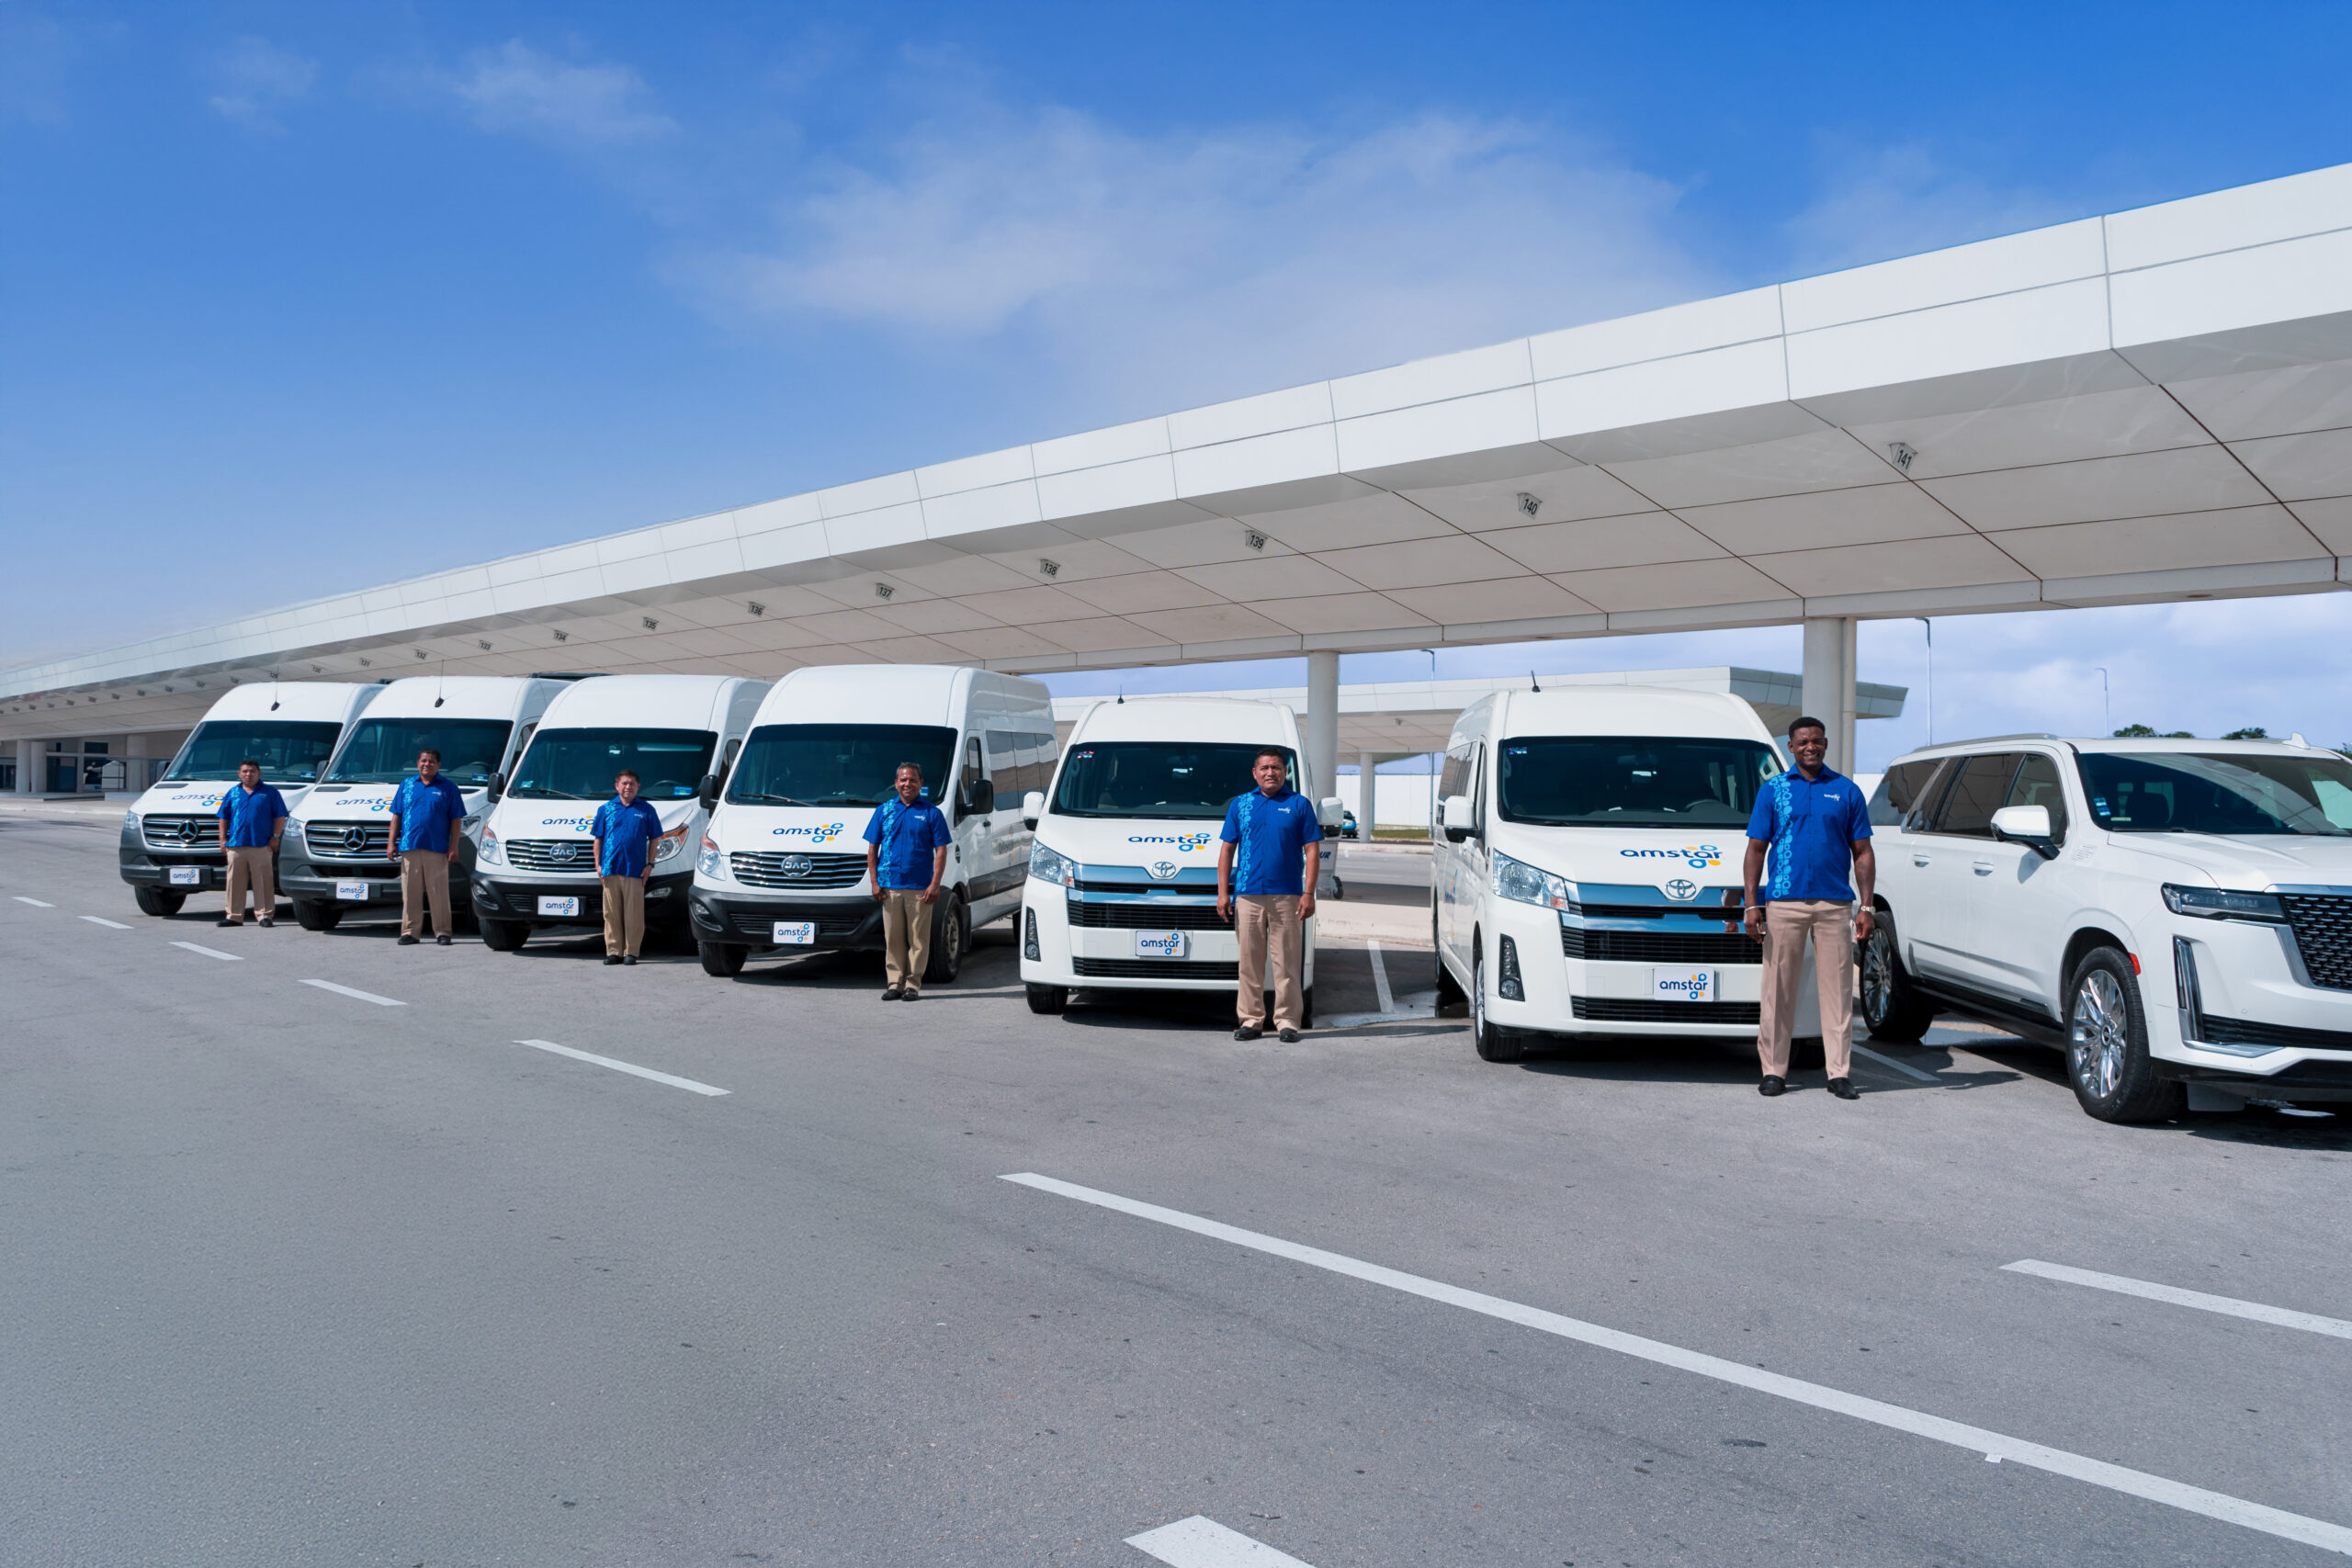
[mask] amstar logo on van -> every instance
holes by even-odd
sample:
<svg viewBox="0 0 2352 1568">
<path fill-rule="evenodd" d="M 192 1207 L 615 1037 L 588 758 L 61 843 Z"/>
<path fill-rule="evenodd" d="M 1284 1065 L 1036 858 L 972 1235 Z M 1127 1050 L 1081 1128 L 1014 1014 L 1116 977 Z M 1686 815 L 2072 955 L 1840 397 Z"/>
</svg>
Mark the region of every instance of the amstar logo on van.
<svg viewBox="0 0 2352 1568">
<path fill-rule="evenodd" d="M 1717 846 L 1704 845 L 1678 849 L 1624 849 L 1618 852 L 1624 858 L 1659 858 L 1680 859 L 1694 869 L 1705 869 L 1722 864 L 1722 852 Z"/>
<path fill-rule="evenodd" d="M 587 817 L 571 818 L 541 818 L 539 825 L 543 828 L 566 829 L 583 833 L 590 831 L 594 819 Z"/>
<path fill-rule="evenodd" d="M 1174 846 L 1181 853 L 1205 846 L 1213 837 L 1207 831 L 1178 836 L 1152 835 L 1132 835 L 1126 840 L 1129 843 L 1169 845 Z"/>
<path fill-rule="evenodd" d="M 813 844 L 827 843 L 842 833 L 844 826 L 842 822 L 838 821 L 828 824 L 819 825 L 783 826 L 771 829 L 773 836 L 809 836 Z"/>
</svg>

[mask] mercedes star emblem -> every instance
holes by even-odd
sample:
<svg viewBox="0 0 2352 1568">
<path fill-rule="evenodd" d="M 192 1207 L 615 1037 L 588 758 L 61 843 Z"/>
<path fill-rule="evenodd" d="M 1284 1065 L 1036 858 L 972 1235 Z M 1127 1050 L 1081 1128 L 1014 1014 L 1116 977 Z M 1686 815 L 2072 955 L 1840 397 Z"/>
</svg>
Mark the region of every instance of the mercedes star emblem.
<svg viewBox="0 0 2352 1568">
<path fill-rule="evenodd" d="M 198 827 L 195 818 L 183 819 L 178 829 L 177 835 L 183 843 L 195 843 L 198 836 Z"/>
<path fill-rule="evenodd" d="M 343 847 L 347 853 L 356 855 L 364 852 L 367 846 L 367 830 L 363 825 L 353 824 L 346 827 L 343 835 Z"/>
</svg>

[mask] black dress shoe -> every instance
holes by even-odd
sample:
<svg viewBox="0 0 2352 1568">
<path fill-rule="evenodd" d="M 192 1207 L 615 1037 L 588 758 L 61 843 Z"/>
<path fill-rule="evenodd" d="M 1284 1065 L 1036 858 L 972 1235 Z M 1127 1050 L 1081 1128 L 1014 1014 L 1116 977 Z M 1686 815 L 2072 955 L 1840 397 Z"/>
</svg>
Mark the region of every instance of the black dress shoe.
<svg viewBox="0 0 2352 1568">
<path fill-rule="evenodd" d="M 900 987 L 893 986 L 887 988 L 881 993 L 879 999 L 886 1001 L 895 1001 L 900 999 L 903 994 Z"/>
<path fill-rule="evenodd" d="M 616 966 L 621 964 L 623 960 L 620 954 L 607 954 L 602 961 L 605 966 Z"/>
<path fill-rule="evenodd" d="M 635 965 L 638 962 L 638 957 L 633 954 L 623 956 L 622 962 L 625 966 Z"/>
<path fill-rule="evenodd" d="M 1296 1043 L 1300 1038 L 1300 1032 L 1295 1028 L 1283 1028 L 1278 1032 L 1278 1040 L 1284 1043 Z"/>
<path fill-rule="evenodd" d="M 435 936 L 436 945 L 445 946 L 452 945 L 453 938 L 450 934 L 443 933 Z"/>
<path fill-rule="evenodd" d="M 396 945 L 416 945 L 420 940 L 414 935 L 403 934 L 398 938 Z"/>
<path fill-rule="evenodd" d="M 229 928 L 240 926 L 243 922 L 238 919 L 224 917 L 216 921 L 217 927 Z"/>
<path fill-rule="evenodd" d="M 1768 1098 L 1780 1096 L 1785 1091 L 1786 1086 L 1785 1079 L 1778 1075 L 1764 1075 L 1758 1086 L 1759 1094 Z"/>
<path fill-rule="evenodd" d="M 1258 1040 L 1263 1032 L 1255 1026 L 1242 1025 L 1235 1030 L 1233 1037 L 1236 1041 L 1245 1042 Z"/>
<path fill-rule="evenodd" d="M 257 922 L 262 929 L 272 929 L 275 923 L 274 919 L 263 918 Z"/>
<path fill-rule="evenodd" d="M 1839 1077 L 1828 1080 L 1827 1089 L 1836 1098 L 1848 1100 L 1858 1100 L 1861 1094 L 1851 1083 L 1849 1077 Z"/>
</svg>

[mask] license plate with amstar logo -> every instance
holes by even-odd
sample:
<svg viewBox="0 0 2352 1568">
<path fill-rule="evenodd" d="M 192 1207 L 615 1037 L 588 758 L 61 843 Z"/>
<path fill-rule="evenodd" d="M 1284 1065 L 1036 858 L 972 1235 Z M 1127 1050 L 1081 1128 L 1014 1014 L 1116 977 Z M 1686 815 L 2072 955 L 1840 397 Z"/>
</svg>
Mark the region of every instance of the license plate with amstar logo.
<svg viewBox="0 0 2352 1568">
<path fill-rule="evenodd" d="M 813 945 L 816 939 L 816 924 L 813 920 L 789 921 L 778 920 L 773 924 L 773 940 L 779 944 L 793 945 Z"/>
<path fill-rule="evenodd" d="M 537 899 L 537 912 L 540 916 L 575 918 L 581 913 L 581 903 L 578 897 L 540 896 Z"/>
<path fill-rule="evenodd" d="M 340 901 L 367 902 L 370 896 L 370 885 L 362 879 L 335 882 L 335 897 Z"/>
<path fill-rule="evenodd" d="M 201 886 L 203 883 L 203 871 L 201 867 L 192 866 L 176 866 L 168 868 L 167 873 L 168 884 L 172 886 Z"/>
<path fill-rule="evenodd" d="M 1189 932 L 1181 929 L 1166 931 L 1136 931 L 1133 932 L 1133 955 L 1138 958 L 1183 959 L 1189 955 Z"/>
<path fill-rule="evenodd" d="M 1708 1002 L 1715 999 L 1715 972 L 1704 969 L 1684 969 L 1653 968 L 1653 998 L 1662 1001 Z"/>
</svg>

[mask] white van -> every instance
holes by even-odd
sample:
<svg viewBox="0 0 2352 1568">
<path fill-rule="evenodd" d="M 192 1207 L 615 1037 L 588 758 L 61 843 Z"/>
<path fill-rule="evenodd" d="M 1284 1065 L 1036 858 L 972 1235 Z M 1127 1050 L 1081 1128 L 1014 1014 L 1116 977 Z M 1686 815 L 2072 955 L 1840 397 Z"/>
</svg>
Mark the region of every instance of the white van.
<svg viewBox="0 0 2352 1568">
<path fill-rule="evenodd" d="M 506 775 L 548 703 L 579 675 L 523 677 L 413 677 L 391 682 L 345 735 L 319 782 L 291 813 L 277 869 L 278 886 L 292 899 L 297 919 L 305 931 L 332 931 L 347 914 L 396 916 L 400 906 L 399 863 L 389 854 L 389 805 L 400 782 L 413 775 L 420 750 L 435 749 L 442 758 L 441 774 L 459 788 L 467 806 L 464 831 L 454 847 L 449 874 L 454 914 L 460 923 L 471 917 L 465 895 L 484 806 L 498 798 Z"/>
<path fill-rule="evenodd" d="M 1050 695 L 1040 682 L 950 665 L 813 666 L 790 672 L 767 694 L 699 848 L 689 902 L 703 968 L 714 976 L 737 975 L 751 954 L 882 947 L 881 912 L 866 874 L 865 830 L 874 809 L 892 794 L 897 765 L 913 761 L 922 771 L 927 795 L 949 818 L 954 836 L 934 914 L 926 982 L 954 981 L 976 929 L 1017 908 L 1031 837 L 1014 806 L 1051 773 L 1056 750 Z"/>
<path fill-rule="evenodd" d="M 226 884 L 226 854 L 219 846 L 218 809 L 226 789 L 237 782 L 239 762 L 248 758 L 259 762 L 265 782 L 278 788 L 291 813 L 318 777 L 350 723 L 386 689 L 384 683 L 266 682 L 237 687 L 220 696 L 188 737 L 160 780 L 139 798 L 123 818 L 119 858 L 121 878 L 132 886 L 139 909 L 151 916 L 175 915 L 191 892 L 222 888 Z"/>
<path fill-rule="evenodd" d="M 602 927 L 601 889 L 591 829 L 596 810 L 613 796 L 616 773 L 628 767 L 639 774 L 639 796 L 654 807 L 665 829 L 654 848 L 646 900 L 647 938 L 692 942 L 685 908 L 694 855 L 718 794 L 771 683 L 735 676 L 634 674 L 581 682 L 562 691 L 549 704 L 479 835 L 471 889 L 472 906 L 484 944 L 501 953 L 521 950 L 535 926 Z"/>
<path fill-rule="evenodd" d="M 1753 708 L 1736 696 L 1664 689 L 1586 687 L 1560 693 L 1500 692 L 1466 709 L 1453 728 L 1439 784 L 1441 824 L 1433 829 L 1432 900 L 1440 1005 L 1469 998 L 1476 1049 L 1487 1061 L 1520 1060 L 1530 1034 L 1757 1037 L 1760 1021 L 1761 946 L 1739 930 L 1746 829 L 1759 789 L 1787 764 Z M 1799 987 L 1798 1061 L 1818 1062 L 1818 1003 L 1810 980 Z"/>
<path fill-rule="evenodd" d="M 1285 705 L 1238 699 L 1149 697 L 1096 703 L 1074 726 L 1050 793 L 1027 795 L 1023 816 L 1035 827 L 1023 899 L 1021 973 L 1033 1012 L 1064 1011 L 1071 989 L 1186 989 L 1232 992 L 1238 974 L 1238 937 L 1216 911 L 1216 866 L 1226 807 L 1236 796 L 1255 788 L 1250 764 L 1261 749 L 1272 746 L 1289 753 L 1293 788 L 1317 799 L 1301 758 L 1296 715 Z M 1305 1023 L 1313 1021 L 1314 917 L 1304 922 Z M 1337 835 L 1340 802 L 1323 797 L 1317 813 L 1327 838 Z"/>
</svg>

